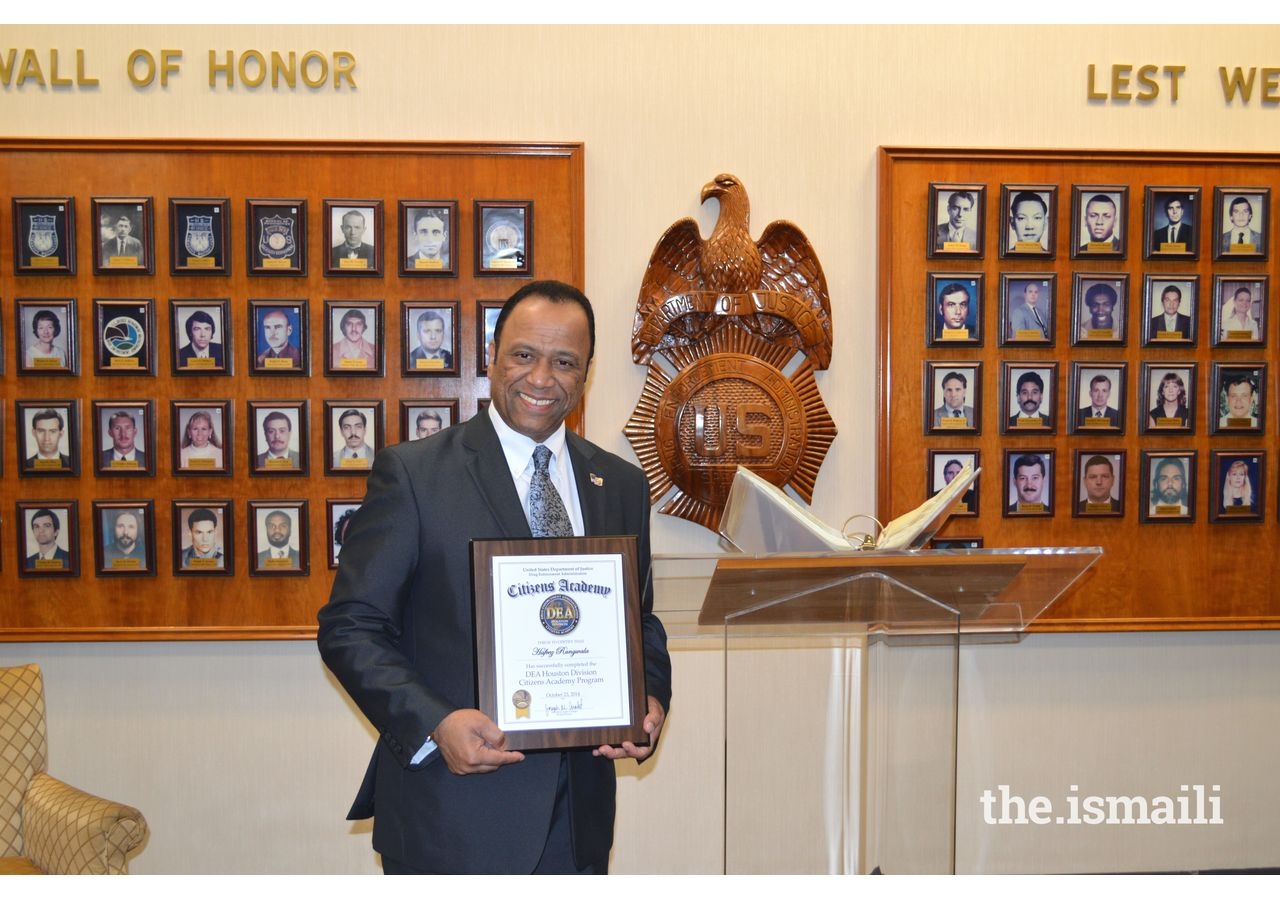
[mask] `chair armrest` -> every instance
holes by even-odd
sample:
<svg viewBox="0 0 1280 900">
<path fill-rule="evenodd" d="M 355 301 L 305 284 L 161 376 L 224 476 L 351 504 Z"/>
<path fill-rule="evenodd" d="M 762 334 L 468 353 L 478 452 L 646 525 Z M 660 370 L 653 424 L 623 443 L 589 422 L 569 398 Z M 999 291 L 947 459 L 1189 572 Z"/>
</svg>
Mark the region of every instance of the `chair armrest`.
<svg viewBox="0 0 1280 900">
<path fill-rule="evenodd" d="M 48 874 L 126 874 L 128 865 L 128 854 L 145 840 L 148 830 L 145 820 L 137 809 L 100 798 L 70 786 L 44 773 L 38 773 L 33 778 L 24 799 L 22 815 L 24 854 Z"/>
</svg>

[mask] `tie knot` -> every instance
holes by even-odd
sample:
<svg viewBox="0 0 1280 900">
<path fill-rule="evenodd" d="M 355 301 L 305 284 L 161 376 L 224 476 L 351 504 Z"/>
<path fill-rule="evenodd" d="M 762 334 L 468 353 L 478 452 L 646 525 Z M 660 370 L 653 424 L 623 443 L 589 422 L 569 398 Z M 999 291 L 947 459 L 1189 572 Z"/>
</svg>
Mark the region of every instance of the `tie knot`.
<svg viewBox="0 0 1280 900">
<path fill-rule="evenodd" d="M 533 460 L 535 471 L 542 473 L 548 473 L 548 468 L 551 455 L 551 451 L 544 445 L 538 444 L 533 451 Z"/>
</svg>

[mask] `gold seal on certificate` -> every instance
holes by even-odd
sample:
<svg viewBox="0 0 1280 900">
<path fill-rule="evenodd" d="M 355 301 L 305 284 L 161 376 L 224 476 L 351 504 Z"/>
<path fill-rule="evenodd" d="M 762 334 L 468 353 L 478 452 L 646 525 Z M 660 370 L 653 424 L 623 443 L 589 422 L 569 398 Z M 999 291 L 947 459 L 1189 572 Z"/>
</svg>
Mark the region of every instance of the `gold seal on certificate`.
<svg viewBox="0 0 1280 900">
<path fill-rule="evenodd" d="M 632 742 L 642 746 L 648 739 L 642 727 L 646 708 L 635 537 L 520 540 L 475 540 L 472 544 L 479 708 L 507 734 L 507 748 L 519 750 L 562 749 Z"/>
</svg>

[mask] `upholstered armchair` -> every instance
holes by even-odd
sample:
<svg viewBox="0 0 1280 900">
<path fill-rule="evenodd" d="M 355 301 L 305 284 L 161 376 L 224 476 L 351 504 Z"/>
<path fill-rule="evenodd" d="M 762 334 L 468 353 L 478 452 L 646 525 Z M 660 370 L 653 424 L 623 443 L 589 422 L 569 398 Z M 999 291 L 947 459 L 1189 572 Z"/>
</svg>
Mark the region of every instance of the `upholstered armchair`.
<svg viewBox="0 0 1280 900">
<path fill-rule="evenodd" d="M 141 844 L 148 834 L 147 824 L 139 810 L 90 795 L 46 775 L 47 753 L 43 683 L 38 665 L 0 669 L 0 874 L 126 874 L 129 852 Z"/>
</svg>

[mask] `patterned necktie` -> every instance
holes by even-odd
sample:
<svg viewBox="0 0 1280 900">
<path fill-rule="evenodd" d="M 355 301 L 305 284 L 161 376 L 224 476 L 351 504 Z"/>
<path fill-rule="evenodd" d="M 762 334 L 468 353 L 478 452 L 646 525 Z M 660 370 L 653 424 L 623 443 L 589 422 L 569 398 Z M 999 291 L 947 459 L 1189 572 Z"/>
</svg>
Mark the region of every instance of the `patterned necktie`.
<svg viewBox="0 0 1280 900">
<path fill-rule="evenodd" d="M 534 471 L 531 480 L 528 495 L 529 523 L 534 537 L 573 537 L 574 531 L 562 499 L 550 478 L 548 467 L 552 452 L 544 445 L 539 444 L 533 452 Z"/>
</svg>

